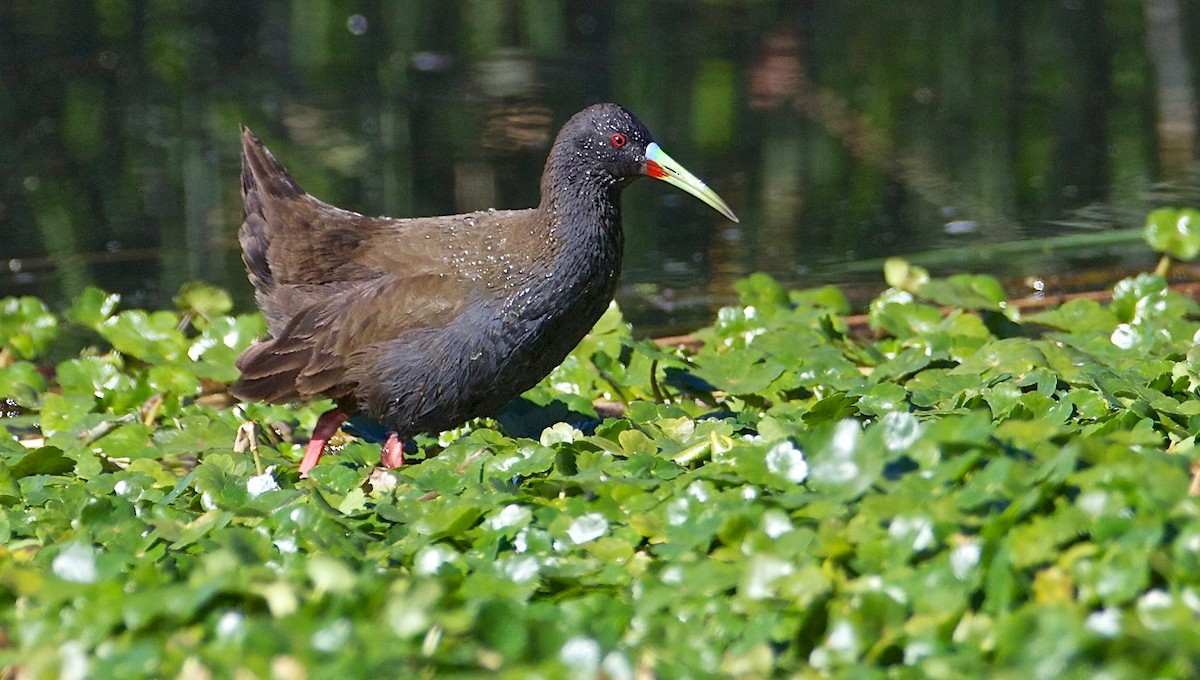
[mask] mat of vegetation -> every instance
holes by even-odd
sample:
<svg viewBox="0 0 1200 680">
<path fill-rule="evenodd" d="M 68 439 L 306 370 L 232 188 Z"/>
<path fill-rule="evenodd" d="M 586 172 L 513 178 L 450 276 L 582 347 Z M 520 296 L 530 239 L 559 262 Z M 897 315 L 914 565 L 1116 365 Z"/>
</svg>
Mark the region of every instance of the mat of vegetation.
<svg viewBox="0 0 1200 680">
<path fill-rule="evenodd" d="M 614 309 L 565 363 L 501 419 L 418 440 L 417 464 L 379 474 L 377 443 L 348 438 L 303 481 L 289 432 L 305 433 L 328 403 L 291 407 L 231 403 L 224 395 L 236 354 L 264 329 L 257 315 L 231 316 L 227 295 L 200 285 L 181 291 L 178 311 L 121 310 L 116 296 L 90 289 L 60 314 L 31 298 L 0 300 L 0 395 L 7 397 L 0 441 L 0 662 L 31 677 L 599 677 L 614 678 L 741 676 L 1105 678 L 1194 677 L 1200 674 L 1200 504 L 1187 494 L 1200 416 L 1197 306 L 1150 273 L 1122 281 L 1108 305 L 1083 300 L 1021 318 L 993 278 L 966 275 L 936 280 L 898 261 L 888 268 L 890 288 L 869 306 L 872 340 L 849 335 L 844 297 L 834 288 L 789 292 L 762 275 L 738 283 L 742 304 L 722 310 L 694 353 L 634 339 Z M 598 417 L 593 404 L 602 399 L 624 404 L 624 417 Z M 249 441 L 244 422 L 264 426 Z"/>
</svg>

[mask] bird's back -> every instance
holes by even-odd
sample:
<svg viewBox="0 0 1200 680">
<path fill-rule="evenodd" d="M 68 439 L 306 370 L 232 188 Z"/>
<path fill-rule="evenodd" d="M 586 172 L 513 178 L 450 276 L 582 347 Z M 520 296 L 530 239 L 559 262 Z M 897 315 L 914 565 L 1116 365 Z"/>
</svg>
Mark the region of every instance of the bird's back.
<svg viewBox="0 0 1200 680">
<path fill-rule="evenodd" d="M 327 204 L 306 193 L 255 135 L 243 127 L 243 158 L 242 187 L 244 218 L 239 235 L 244 261 L 259 304 L 267 316 L 272 334 L 277 334 L 288 321 L 293 311 L 304 306 L 307 297 L 317 298 L 326 296 L 331 292 L 321 287 L 334 282 L 368 281 L 380 275 L 354 257 L 364 240 L 381 227 L 382 219 L 368 217 Z"/>
<path fill-rule="evenodd" d="M 324 203 L 306 193 L 250 130 L 243 130 L 243 192 L 245 215 L 240 234 L 243 256 L 259 305 L 268 319 L 270 337 L 247 350 L 237 361 L 243 376 L 230 390 L 241 399 L 279 403 L 322 396 L 342 400 L 379 415 L 403 384 L 420 386 L 431 382 L 460 352 L 466 357 L 478 352 L 473 347 L 503 351 L 515 350 L 504 337 L 539 322 L 526 316 L 541 313 L 527 305 L 554 307 L 533 289 L 550 280 L 544 271 L 556 243 L 543 232 L 534 210 L 482 212 L 440 217 L 401 219 L 369 217 Z M 487 383 L 490 377 L 465 368 L 468 379 Z M 393 377 L 384 391 L 378 387 L 384 373 Z"/>
</svg>

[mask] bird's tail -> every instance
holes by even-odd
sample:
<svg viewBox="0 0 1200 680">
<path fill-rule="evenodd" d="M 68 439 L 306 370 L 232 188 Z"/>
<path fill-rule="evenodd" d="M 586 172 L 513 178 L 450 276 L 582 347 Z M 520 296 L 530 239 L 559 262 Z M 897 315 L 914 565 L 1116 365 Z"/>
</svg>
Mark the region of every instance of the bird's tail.
<svg viewBox="0 0 1200 680">
<path fill-rule="evenodd" d="M 255 134 L 243 125 L 242 130 L 242 191 L 244 207 L 244 221 L 239 234 L 239 238 L 250 281 L 259 295 L 269 295 L 275 286 L 270 257 L 270 247 L 273 240 L 281 235 L 273 233 L 284 225 L 275 213 L 281 204 L 300 201 L 306 194 Z"/>
</svg>

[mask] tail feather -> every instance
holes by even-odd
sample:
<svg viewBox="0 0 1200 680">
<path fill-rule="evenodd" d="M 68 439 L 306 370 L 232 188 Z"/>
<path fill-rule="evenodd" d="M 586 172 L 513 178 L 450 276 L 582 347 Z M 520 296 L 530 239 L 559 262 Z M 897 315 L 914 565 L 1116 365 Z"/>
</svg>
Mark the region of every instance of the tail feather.
<svg viewBox="0 0 1200 680">
<path fill-rule="evenodd" d="M 263 192 L 279 198 L 288 199 L 301 198 L 305 193 L 281 164 L 249 128 L 242 126 L 243 167 L 242 178 L 243 195 L 248 198 L 258 192 Z"/>
<path fill-rule="evenodd" d="M 328 331 L 324 307 L 317 306 L 302 310 L 291 317 L 275 336 L 261 341 L 244 351 L 235 362 L 242 376 L 229 390 L 234 396 L 247 401 L 262 401 L 277 403 L 299 400 L 323 394 L 335 398 L 348 394 L 352 386 L 346 382 L 342 355 L 334 346 L 336 336 Z"/>
<path fill-rule="evenodd" d="M 236 383 L 230 387 L 230 393 L 244 401 L 262 401 L 270 403 L 282 403 L 302 398 L 296 387 L 296 378 L 305 365 L 307 352 L 290 352 L 277 355 L 274 341 L 269 339 L 260 342 L 243 352 L 236 362 L 241 374 Z"/>
<path fill-rule="evenodd" d="M 345 368 L 335 356 L 314 356 L 313 348 L 291 337 L 286 336 L 262 341 L 249 348 L 238 357 L 237 363 L 241 376 L 229 390 L 234 396 L 245 401 L 262 401 L 272 403 L 283 403 L 324 395 L 337 398 L 347 395 L 353 387 L 345 381 Z"/>
<path fill-rule="evenodd" d="M 244 262 L 259 305 L 267 319 L 270 336 L 243 352 L 236 362 L 242 376 L 229 392 L 242 400 L 278 403 L 303 399 L 322 394 L 337 399 L 349 394 L 352 386 L 344 382 L 344 358 L 333 344 L 337 335 L 323 330 L 342 309 L 339 291 L 360 294 L 347 282 L 358 276 L 365 278 L 377 276 L 376 271 L 353 264 L 352 255 L 363 239 L 363 216 L 330 206 L 308 195 L 252 131 L 242 126 L 242 190 L 244 205 L 244 220 L 239 233 Z"/>
<path fill-rule="evenodd" d="M 243 260 L 248 272 L 250 281 L 261 298 L 273 294 L 277 277 L 273 274 L 270 251 L 273 229 L 279 228 L 277 217 L 272 214 L 272 206 L 282 201 L 300 201 L 306 194 L 281 164 L 250 129 L 242 126 L 242 191 L 244 207 L 244 221 L 238 237 L 243 251 Z"/>
</svg>

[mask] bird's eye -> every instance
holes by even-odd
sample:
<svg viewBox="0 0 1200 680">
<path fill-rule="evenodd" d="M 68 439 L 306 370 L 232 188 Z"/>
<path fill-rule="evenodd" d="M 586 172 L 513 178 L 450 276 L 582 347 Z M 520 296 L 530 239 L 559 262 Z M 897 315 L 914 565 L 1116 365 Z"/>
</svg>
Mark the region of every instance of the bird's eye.
<svg viewBox="0 0 1200 680">
<path fill-rule="evenodd" d="M 611 146 L 618 149 L 624 147 L 628 142 L 627 138 L 624 134 L 620 133 L 616 133 L 611 137 L 610 142 Z"/>
</svg>

